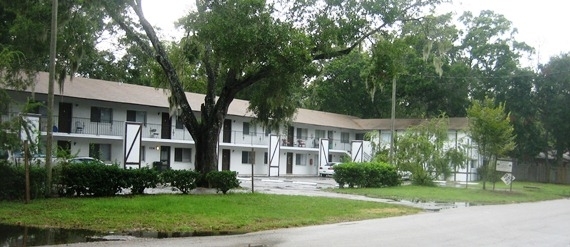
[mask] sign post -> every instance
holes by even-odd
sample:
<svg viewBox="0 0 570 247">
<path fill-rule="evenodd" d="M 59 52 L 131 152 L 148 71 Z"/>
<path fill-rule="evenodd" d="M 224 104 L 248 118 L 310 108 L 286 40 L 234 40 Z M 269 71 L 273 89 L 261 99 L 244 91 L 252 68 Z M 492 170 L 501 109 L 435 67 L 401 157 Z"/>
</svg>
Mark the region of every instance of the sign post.
<svg viewBox="0 0 570 247">
<path fill-rule="evenodd" d="M 496 171 L 506 172 L 501 178 L 501 179 L 505 184 L 510 186 L 510 190 L 512 193 L 512 183 L 515 179 L 515 178 L 512 174 L 512 166 L 513 162 L 510 160 L 497 160 L 496 169 Z"/>
</svg>

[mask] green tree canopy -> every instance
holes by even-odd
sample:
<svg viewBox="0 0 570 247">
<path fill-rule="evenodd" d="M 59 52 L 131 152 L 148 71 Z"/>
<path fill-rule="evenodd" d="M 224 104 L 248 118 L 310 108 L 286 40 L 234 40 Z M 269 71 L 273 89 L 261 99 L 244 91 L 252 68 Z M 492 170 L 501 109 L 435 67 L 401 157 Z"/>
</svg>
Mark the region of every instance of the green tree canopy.
<svg viewBox="0 0 570 247">
<path fill-rule="evenodd" d="M 158 38 L 154 29 L 145 18 L 141 7 L 142 1 L 109 1 L 100 1 L 114 22 L 126 32 L 128 38 L 136 43 L 147 55 L 155 58 L 168 80 L 172 106 L 180 109 L 180 118 L 194 139 L 196 146 L 196 169 L 204 174 L 217 168 L 217 146 L 219 133 L 229 105 L 239 94 L 251 86 L 250 105 L 249 110 L 255 114 L 259 122 L 267 126 L 275 127 L 292 117 L 298 104 L 298 98 L 291 97 L 313 71 L 314 61 L 330 59 L 348 54 L 369 37 L 400 23 L 419 18 L 429 9 L 433 9 L 442 0 L 380 0 L 366 3 L 354 0 L 338 1 L 290 1 L 270 2 L 256 0 L 197 1 L 196 11 L 191 12 L 180 22 L 188 34 L 179 44 L 188 63 L 196 72 L 194 77 L 181 78 L 163 44 Z M 200 110 L 200 122 L 189 104 L 183 91 L 185 84 L 200 83 L 206 81 L 206 95 Z"/>
<path fill-rule="evenodd" d="M 538 78 L 536 87 L 538 100 L 538 104 L 540 111 L 540 117 L 548 134 L 549 140 L 553 140 L 549 143 L 556 152 L 557 163 L 560 164 L 564 161 L 562 158 L 564 153 L 570 151 L 570 111 L 568 107 L 570 104 L 570 54 L 566 53 L 559 56 L 552 57 L 548 63 L 542 67 Z"/>
</svg>

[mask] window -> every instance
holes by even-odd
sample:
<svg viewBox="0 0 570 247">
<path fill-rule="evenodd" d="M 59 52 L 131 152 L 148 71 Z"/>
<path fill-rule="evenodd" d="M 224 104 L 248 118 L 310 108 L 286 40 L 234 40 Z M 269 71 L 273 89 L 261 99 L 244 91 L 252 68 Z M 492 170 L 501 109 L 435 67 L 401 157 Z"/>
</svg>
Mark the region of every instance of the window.
<svg viewBox="0 0 570 247">
<path fill-rule="evenodd" d="M 302 128 L 297 128 L 297 139 L 300 139 L 307 140 L 308 136 L 308 129 Z"/>
<path fill-rule="evenodd" d="M 174 161 L 179 162 L 191 162 L 191 149 L 189 148 L 175 148 Z"/>
<path fill-rule="evenodd" d="M 356 133 L 355 136 L 355 140 L 364 140 L 364 135 L 366 134 L 362 133 Z"/>
<path fill-rule="evenodd" d="M 101 144 L 91 143 L 90 145 L 89 152 L 89 156 L 103 161 L 110 161 L 111 159 L 111 144 Z"/>
<path fill-rule="evenodd" d="M 250 124 L 248 122 L 244 122 L 243 125 L 243 134 L 246 135 L 250 135 Z"/>
<path fill-rule="evenodd" d="M 91 107 L 91 114 L 90 118 L 91 122 L 111 123 L 112 121 L 112 109 L 110 108 L 95 107 Z"/>
<path fill-rule="evenodd" d="M 304 165 L 308 164 L 306 162 L 306 154 L 296 154 L 295 159 L 295 165 Z"/>
<path fill-rule="evenodd" d="M 145 125 L 146 125 L 147 119 L 146 112 L 142 111 L 127 110 L 127 121 L 143 123 Z"/>
<path fill-rule="evenodd" d="M 318 140 L 321 138 L 325 138 L 326 137 L 326 133 L 325 130 L 315 130 L 315 139 Z"/>
<path fill-rule="evenodd" d="M 184 127 L 184 125 L 181 118 L 179 117 L 181 116 L 177 116 L 176 119 L 175 128 L 178 129 L 183 129 Z"/>
<path fill-rule="evenodd" d="M 347 132 L 341 132 L 341 143 L 349 143 L 349 133 Z"/>
<path fill-rule="evenodd" d="M 242 151 L 242 164 L 252 164 L 253 160 L 253 156 L 251 152 L 246 151 Z"/>
</svg>

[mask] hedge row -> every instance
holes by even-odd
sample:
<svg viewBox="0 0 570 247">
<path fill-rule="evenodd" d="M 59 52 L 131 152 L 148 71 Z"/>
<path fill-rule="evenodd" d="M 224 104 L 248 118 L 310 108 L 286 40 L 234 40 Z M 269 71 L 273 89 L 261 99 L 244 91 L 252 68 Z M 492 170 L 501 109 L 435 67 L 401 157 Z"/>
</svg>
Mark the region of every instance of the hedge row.
<svg viewBox="0 0 570 247">
<path fill-rule="evenodd" d="M 401 177 L 394 166 L 384 163 L 346 163 L 340 164 L 334 167 L 334 173 L 333 177 L 341 189 L 346 185 L 351 188 L 355 187 L 368 188 L 374 188 L 396 186 L 401 185 Z"/>
<path fill-rule="evenodd" d="M 147 168 L 125 170 L 116 166 L 110 166 L 99 164 L 69 164 L 61 166 L 61 176 L 59 184 L 59 194 L 66 196 L 78 196 L 82 195 L 101 196 L 112 196 L 120 192 L 125 188 L 131 188 L 131 194 L 143 194 L 146 188 L 155 188 L 159 184 L 171 186 L 179 190 L 184 194 L 188 194 L 193 189 L 197 188 L 197 181 L 202 178 L 199 172 L 188 170 L 167 170 L 163 172 Z M 236 172 L 228 171 L 212 171 L 206 175 L 206 179 L 211 187 L 223 192 L 225 195 L 229 189 L 240 187 Z"/>
<path fill-rule="evenodd" d="M 53 185 L 59 196 L 93 196 L 98 197 L 113 196 L 125 189 L 130 189 L 132 194 L 143 194 L 146 188 L 154 188 L 160 184 L 171 186 L 179 190 L 184 194 L 188 194 L 193 189 L 197 187 L 197 183 L 202 177 L 199 172 L 187 170 L 169 170 L 162 172 L 147 168 L 125 170 L 116 166 L 111 166 L 95 163 L 68 164 L 64 163 L 53 168 Z M 20 200 L 24 198 L 25 192 L 25 171 L 23 166 L 17 166 L 4 162 L 0 162 L 0 200 Z M 228 171 L 211 171 L 205 178 L 212 188 L 216 188 L 218 192 L 222 191 L 225 195 L 229 189 L 240 187 L 236 172 Z M 31 195 L 33 199 L 45 196 L 46 172 L 45 167 L 31 166 L 30 175 Z"/>
<path fill-rule="evenodd" d="M 25 196 L 25 167 L 22 165 L 15 166 L 5 161 L 0 161 L 0 200 L 23 200 Z M 32 199 L 40 198 L 45 195 L 45 187 L 47 175 L 45 169 L 35 166 L 30 166 L 30 195 Z"/>
</svg>

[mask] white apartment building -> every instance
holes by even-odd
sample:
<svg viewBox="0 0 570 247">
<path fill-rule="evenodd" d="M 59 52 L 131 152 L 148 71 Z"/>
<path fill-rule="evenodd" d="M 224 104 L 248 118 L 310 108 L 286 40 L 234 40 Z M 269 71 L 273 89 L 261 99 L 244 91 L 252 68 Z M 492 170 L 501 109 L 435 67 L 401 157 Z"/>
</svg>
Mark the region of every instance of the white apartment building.
<svg viewBox="0 0 570 247">
<path fill-rule="evenodd" d="M 142 122 L 142 134 L 140 154 L 141 166 L 151 167 L 154 162 L 159 162 L 173 169 L 194 169 L 195 144 L 191 136 L 176 117 L 169 114 L 168 91 L 144 86 L 76 77 L 72 81 L 66 80 L 64 92 L 56 91 L 54 107 L 53 132 L 54 143 L 58 148 L 68 150 L 71 154 L 79 156 L 95 156 L 107 163 L 116 163 L 124 167 L 124 150 L 125 122 Z M 260 176 L 299 175 L 317 175 L 320 150 L 319 139 L 327 139 L 329 144 L 326 148 L 328 154 L 327 161 L 340 161 L 344 155 L 350 156 L 352 142 L 363 139 L 366 132 L 379 131 L 381 145 L 386 145 L 390 135 L 390 121 L 386 119 L 361 119 L 351 116 L 304 109 L 299 109 L 291 126 L 277 131 L 270 132 L 252 123 L 254 116 L 247 111 L 248 101 L 235 99 L 231 104 L 220 135 L 218 149 L 219 170 L 232 170 L 242 174 L 251 174 L 253 160 L 253 173 Z M 47 102 L 48 82 L 48 73 L 41 72 L 37 74 L 35 87 L 24 91 L 10 90 L 10 94 L 16 102 L 11 105 L 11 114 L 18 114 L 24 102 L 32 98 L 38 102 Z M 465 118 L 450 118 L 450 145 L 457 145 L 459 141 L 464 142 L 468 138 L 463 130 L 468 126 Z M 477 179 L 475 168 L 479 166 L 477 150 L 470 150 L 472 161 L 466 168 L 458 170 L 453 179 L 460 181 Z M 271 162 L 274 170 L 271 175 L 268 154 L 271 135 L 278 137 L 277 160 Z M 199 109 L 205 95 L 193 93 L 185 93 L 192 109 Z M 45 139 L 47 127 L 46 108 L 41 106 L 36 113 L 40 115 L 40 135 Z M 396 130 L 402 131 L 421 120 L 399 119 L 396 123 Z"/>
</svg>

